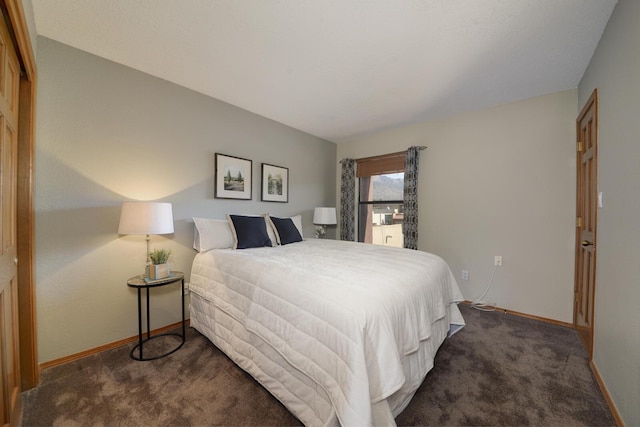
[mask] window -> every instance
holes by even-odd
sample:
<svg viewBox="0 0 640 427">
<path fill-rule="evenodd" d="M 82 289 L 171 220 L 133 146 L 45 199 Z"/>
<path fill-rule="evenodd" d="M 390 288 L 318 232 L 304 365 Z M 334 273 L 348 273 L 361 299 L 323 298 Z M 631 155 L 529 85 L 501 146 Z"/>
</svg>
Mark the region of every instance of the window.
<svg viewBox="0 0 640 427">
<path fill-rule="evenodd" d="M 402 227 L 404 214 L 403 207 L 404 175 L 404 160 L 405 152 L 357 160 L 357 176 L 359 180 L 358 238 L 360 242 L 399 247 L 403 247 L 403 234 Z"/>
</svg>

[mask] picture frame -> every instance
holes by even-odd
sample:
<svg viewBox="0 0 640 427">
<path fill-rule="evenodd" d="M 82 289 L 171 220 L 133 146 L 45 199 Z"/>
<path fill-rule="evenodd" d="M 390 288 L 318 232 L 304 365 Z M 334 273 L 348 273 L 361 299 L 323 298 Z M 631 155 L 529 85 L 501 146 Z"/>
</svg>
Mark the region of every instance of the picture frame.
<svg viewBox="0 0 640 427">
<path fill-rule="evenodd" d="M 289 168 L 263 163 L 262 166 L 261 200 L 267 202 L 275 202 L 288 203 L 289 178 Z"/>
<path fill-rule="evenodd" d="M 252 160 L 227 155 L 219 153 L 215 153 L 215 185 L 214 198 L 223 199 L 227 199 L 252 200 Z"/>
</svg>

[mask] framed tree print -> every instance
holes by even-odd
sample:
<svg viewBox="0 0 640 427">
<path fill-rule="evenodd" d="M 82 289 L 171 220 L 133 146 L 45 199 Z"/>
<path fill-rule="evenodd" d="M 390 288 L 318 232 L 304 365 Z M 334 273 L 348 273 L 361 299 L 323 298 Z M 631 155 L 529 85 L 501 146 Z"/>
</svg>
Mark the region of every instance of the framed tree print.
<svg viewBox="0 0 640 427">
<path fill-rule="evenodd" d="M 278 202 L 288 203 L 288 195 L 289 173 L 288 168 L 262 163 L 262 174 L 261 201 Z"/>
<path fill-rule="evenodd" d="M 214 197 L 222 199 L 231 199 L 252 200 L 252 161 L 247 159 L 215 153 L 215 188 Z"/>
</svg>

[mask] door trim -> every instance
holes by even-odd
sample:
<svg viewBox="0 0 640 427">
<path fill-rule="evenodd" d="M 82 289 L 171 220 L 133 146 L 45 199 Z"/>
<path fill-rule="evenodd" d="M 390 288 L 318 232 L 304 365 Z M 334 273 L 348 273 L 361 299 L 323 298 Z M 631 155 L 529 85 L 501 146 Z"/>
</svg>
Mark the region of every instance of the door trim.
<svg viewBox="0 0 640 427">
<path fill-rule="evenodd" d="M 21 0 L 0 0 L 0 6 L 8 18 L 7 24 L 12 35 L 13 43 L 21 65 L 20 96 L 18 132 L 18 171 L 17 194 L 17 232 L 18 278 L 19 287 L 18 291 L 21 385 L 23 391 L 35 387 L 39 381 L 40 372 L 38 364 L 35 295 L 35 287 L 33 271 L 34 225 L 33 189 L 34 185 L 34 142 L 37 72 L 35 58 L 23 7 Z"/>
</svg>

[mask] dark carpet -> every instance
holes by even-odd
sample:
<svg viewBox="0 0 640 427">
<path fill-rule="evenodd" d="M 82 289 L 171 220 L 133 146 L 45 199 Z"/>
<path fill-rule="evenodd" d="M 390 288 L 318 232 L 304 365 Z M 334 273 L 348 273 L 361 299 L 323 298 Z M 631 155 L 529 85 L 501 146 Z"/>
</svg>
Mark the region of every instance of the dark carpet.
<svg viewBox="0 0 640 427">
<path fill-rule="evenodd" d="M 587 355 L 574 330 L 565 327 L 497 312 L 482 312 L 460 305 L 468 326 L 445 342 L 438 352 L 435 365 L 407 408 L 396 420 L 399 425 L 408 425 L 609 426 L 616 425 L 589 367 Z M 150 426 L 223 425 L 227 426 L 276 425 L 301 425 L 280 403 L 198 332 L 188 327 L 187 341 L 183 348 L 168 357 L 150 362 L 137 362 L 128 358 L 132 344 L 42 371 L 41 386 L 23 393 L 23 426 Z M 145 357 L 161 349 L 173 338 L 158 338 L 157 348 L 145 347 Z"/>
</svg>

